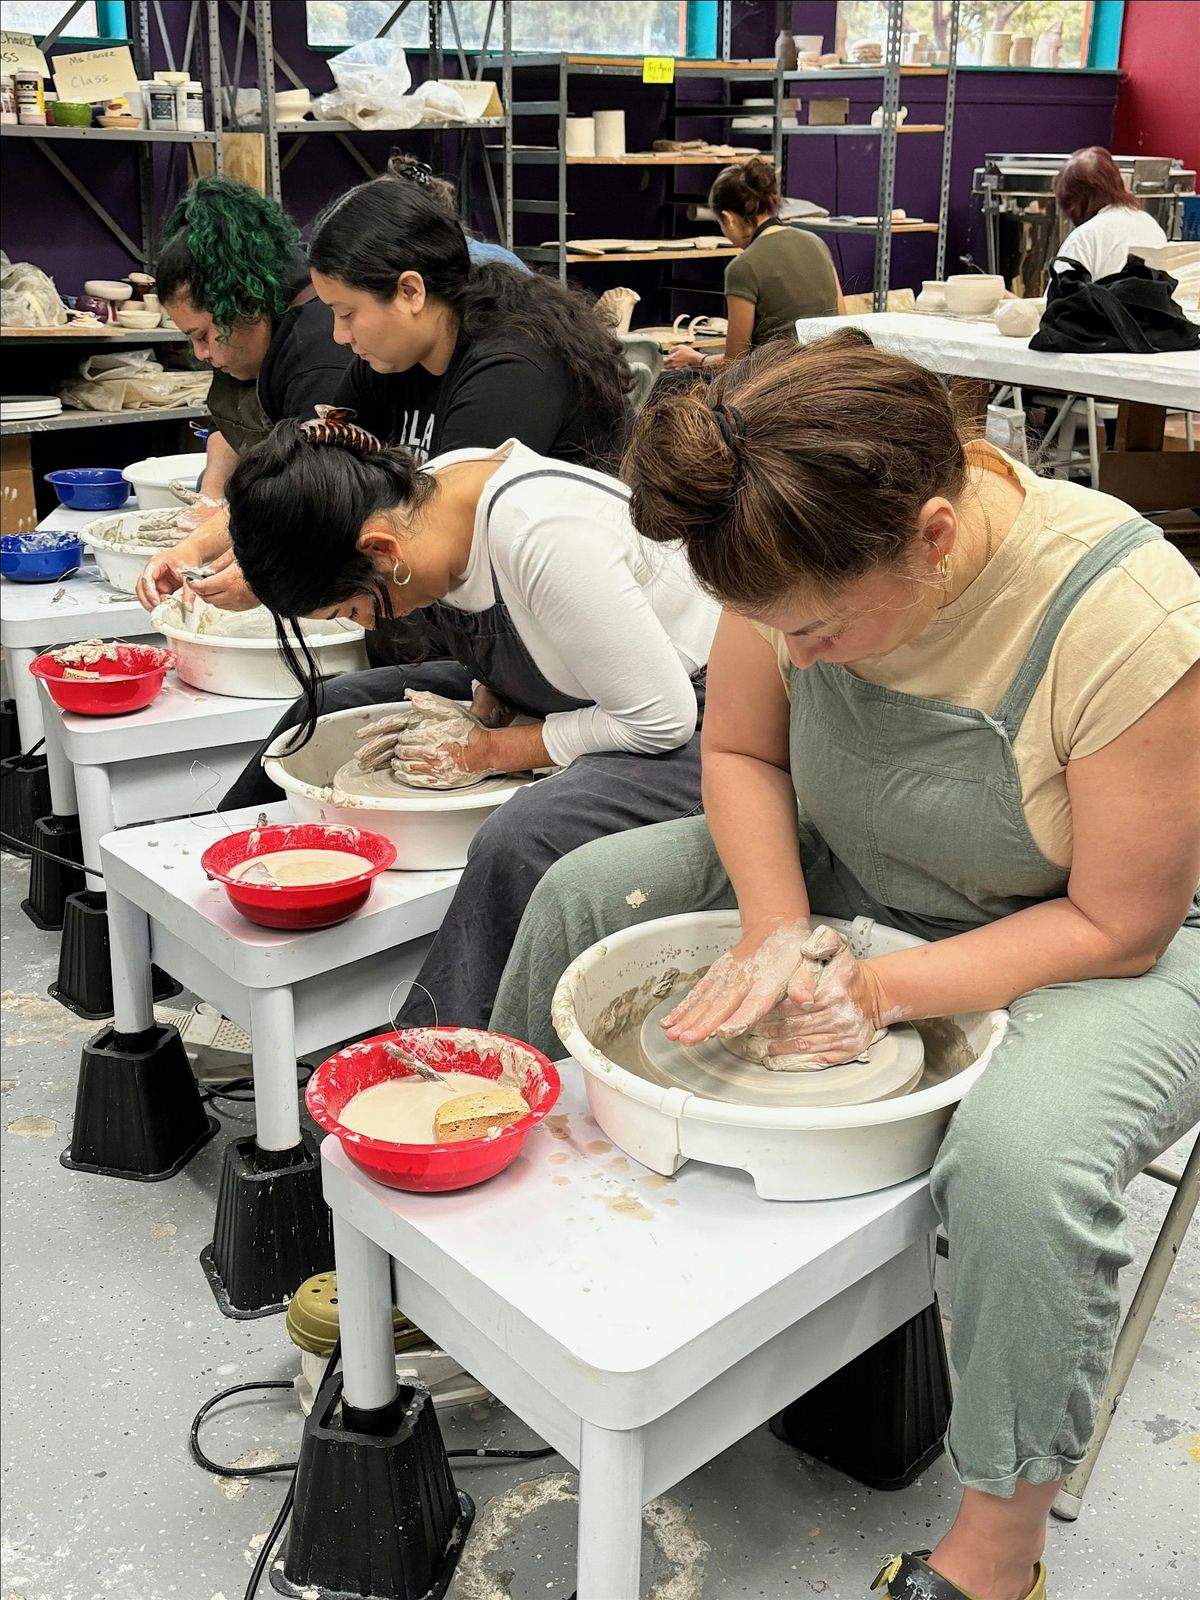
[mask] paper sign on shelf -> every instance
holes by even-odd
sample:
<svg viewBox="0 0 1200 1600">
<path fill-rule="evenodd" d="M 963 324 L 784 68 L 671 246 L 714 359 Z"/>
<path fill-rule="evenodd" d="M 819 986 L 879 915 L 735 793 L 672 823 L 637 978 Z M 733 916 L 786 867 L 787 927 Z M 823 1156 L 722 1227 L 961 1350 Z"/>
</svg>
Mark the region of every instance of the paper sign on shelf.
<svg viewBox="0 0 1200 1600">
<path fill-rule="evenodd" d="M 61 99 L 93 104 L 138 90 L 138 76 L 128 46 L 115 46 L 98 50 L 70 53 L 53 57 L 52 61 L 56 91 Z"/>
<path fill-rule="evenodd" d="M 655 57 L 644 57 L 643 62 L 642 82 L 648 84 L 670 84 L 674 82 L 675 72 L 675 59 L 670 57 L 661 58 Z"/>
<path fill-rule="evenodd" d="M 49 76 L 49 70 L 44 56 L 31 34 L 2 30 L 0 34 L 0 74 L 10 76 L 20 70 L 35 70 L 44 77 Z"/>
</svg>

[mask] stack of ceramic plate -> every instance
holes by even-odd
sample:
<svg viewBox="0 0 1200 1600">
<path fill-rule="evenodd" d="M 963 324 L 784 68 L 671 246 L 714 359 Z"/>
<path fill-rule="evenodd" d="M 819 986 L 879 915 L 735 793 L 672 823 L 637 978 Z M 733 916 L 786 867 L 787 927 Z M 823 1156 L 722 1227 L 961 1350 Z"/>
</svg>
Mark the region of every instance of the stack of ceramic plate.
<svg viewBox="0 0 1200 1600">
<path fill-rule="evenodd" d="M 31 421 L 55 417 L 61 414 L 63 409 L 61 401 L 57 398 L 48 396 L 15 395 L 0 397 L 0 421 L 9 422 Z"/>
</svg>

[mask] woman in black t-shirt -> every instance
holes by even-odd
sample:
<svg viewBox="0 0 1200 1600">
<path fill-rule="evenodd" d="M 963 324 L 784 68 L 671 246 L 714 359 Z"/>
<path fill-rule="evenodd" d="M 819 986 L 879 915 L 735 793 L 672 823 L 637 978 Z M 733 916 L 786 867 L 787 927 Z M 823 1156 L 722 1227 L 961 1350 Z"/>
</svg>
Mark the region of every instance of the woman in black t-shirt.
<svg viewBox="0 0 1200 1600">
<path fill-rule="evenodd" d="M 354 412 L 357 423 L 389 444 L 407 445 L 420 461 L 459 448 L 490 448 L 513 436 L 540 454 L 599 468 L 613 468 L 624 439 L 631 375 L 619 343 L 597 318 L 585 295 L 540 275 L 524 273 L 498 262 L 472 263 L 460 225 L 435 198 L 427 169 L 415 163 L 350 191 L 326 210 L 314 227 L 309 253 L 315 291 L 334 313 L 334 336 L 362 358 L 347 368 L 334 402 Z"/>
</svg>

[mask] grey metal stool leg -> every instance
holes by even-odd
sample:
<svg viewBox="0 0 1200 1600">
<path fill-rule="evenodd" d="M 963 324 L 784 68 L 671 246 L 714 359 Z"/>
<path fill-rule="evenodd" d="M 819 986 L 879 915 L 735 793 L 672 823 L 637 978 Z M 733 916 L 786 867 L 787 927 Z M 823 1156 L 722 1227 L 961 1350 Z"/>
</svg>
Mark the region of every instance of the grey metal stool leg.
<svg viewBox="0 0 1200 1600">
<path fill-rule="evenodd" d="M 1057 1518 L 1073 1521 L 1079 1514 L 1088 1483 L 1152 1319 L 1200 1197 L 1200 1138 L 1196 1139 L 1156 1241 L 1116 1342 L 1111 1370 L 1101 1403 L 1096 1426 L 1084 1459 L 1065 1480 L 1051 1509 Z M 1165 1181 L 1172 1182 L 1174 1176 L 1161 1169 L 1146 1168 L 1148 1173 Z"/>
</svg>

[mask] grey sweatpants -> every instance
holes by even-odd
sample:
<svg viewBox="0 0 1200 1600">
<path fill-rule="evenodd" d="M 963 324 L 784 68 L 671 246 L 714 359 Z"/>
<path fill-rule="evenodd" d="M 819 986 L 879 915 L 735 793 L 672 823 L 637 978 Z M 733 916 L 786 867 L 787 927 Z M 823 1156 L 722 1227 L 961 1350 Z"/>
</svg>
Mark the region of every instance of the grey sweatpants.
<svg viewBox="0 0 1200 1600">
<path fill-rule="evenodd" d="M 964 1485 L 1007 1497 L 1020 1479 L 1039 1484 L 1066 1476 L 1086 1452 L 1110 1360 L 1119 1317 L 1118 1270 L 1129 1262 L 1123 1192 L 1133 1175 L 1200 1120 L 1200 928 L 1186 926 L 1152 970 L 1137 978 L 1054 984 L 1015 1000 L 1006 1039 L 953 1116 L 931 1175 L 933 1197 L 949 1237 L 953 1327 L 951 1353 L 959 1378 L 948 1440 L 951 1459 Z M 528 905 L 500 986 L 491 1025 L 556 1057 L 563 1052 L 550 1023 L 550 1000 L 562 971 L 589 944 L 623 927 L 689 911 L 733 908 L 732 892 L 702 816 L 603 839 L 562 860 L 544 876 Z M 855 897 L 806 857 L 805 870 L 814 911 L 835 916 L 873 915 L 887 924 L 887 910 Z M 626 897 L 636 889 L 646 900 L 634 908 Z"/>
</svg>

